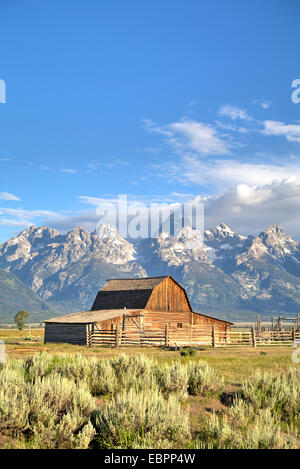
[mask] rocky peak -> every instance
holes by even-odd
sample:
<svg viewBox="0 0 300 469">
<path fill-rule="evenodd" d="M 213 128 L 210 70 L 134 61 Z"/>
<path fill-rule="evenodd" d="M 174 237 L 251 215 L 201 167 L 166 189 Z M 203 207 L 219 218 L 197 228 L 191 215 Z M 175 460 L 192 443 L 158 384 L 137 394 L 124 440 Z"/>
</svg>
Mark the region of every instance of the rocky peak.
<svg viewBox="0 0 300 469">
<path fill-rule="evenodd" d="M 101 252 L 104 259 L 108 262 L 114 264 L 120 265 L 125 264 L 131 261 L 135 260 L 135 252 L 134 245 L 120 236 L 118 230 L 112 225 L 108 223 L 104 223 L 99 227 L 97 235 L 98 243 L 98 248 Z"/>
<path fill-rule="evenodd" d="M 203 243 L 203 237 L 201 232 L 200 231 L 189 226 L 187 226 L 182 228 L 176 237 L 177 240 L 184 243 L 185 244 L 187 249 L 199 249 L 199 247 L 202 247 Z"/>
<path fill-rule="evenodd" d="M 221 224 L 217 225 L 212 229 L 210 230 L 206 230 L 204 233 L 205 239 L 209 240 L 216 239 L 222 240 L 230 238 L 234 238 L 238 235 L 232 231 L 226 224 L 222 222 Z"/>
<path fill-rule="evenodd" d="M 101 225 L 98 230 L 98 235 L 99 239 L 104 240 L 112 239 L 116 238 L 120 238 L 118 231 L 114 226 L 108 223 L 105 223 Z"/>
<path fill-rule="evenodd" d="M 67 233 L 66 238 L 66 243 L 70 242 L 73 244 L 82 244 L 82 243 L 86 244 L 90 244 L 91 240 L 91 234 L 85 229 L 79 226 L 77 226 L 71 231 Z"/>
<path fill-rule="evenodd" d="M 258 235 L 261 241 L 266 247 L 270 255 L 277 257 L 280 257 L 291 254 L 294 251 L 298 249 L 298 245 L 291 237 L 291 236 L 286 234 L 282 229 L 281 225 L 271 225 Z"/>
<path fill-rule="evenodd" d="M 158 252 L 163 261 L 168 262 L 168 264 L 173 266 L 185 264 L 192 260 L 208 262 L 208 256 L 203 243 L 202 233 L 198 230 L 193 229 L 190 227 L 183 227 L 175 237 L 169 235 L 165 233 L 161 233 L 158 238 Z"/>
<path fill-rule="evenodd" d="M 39 227 L 32 225 L 24 230 L 16 236 L 10 239 L 6 243 L 2 243 L 0 247 L 0 266 L 9 263 L 14 262 L 18 264 L 21 264 L 25 263 L 32 258 L 34 252 L 45 246 L 55 238 L 59 236 L 59 232 L 51 228 L 45 226 Z"/>
<path fill-rule="evenodd" d="M 274 244 L 291 243 L 295 243 L 292 239 L 290 235 L 285 234 L 280 225 L 271 225 L 258 235 L 263 240 L 265 244 Z"/>
</svg>

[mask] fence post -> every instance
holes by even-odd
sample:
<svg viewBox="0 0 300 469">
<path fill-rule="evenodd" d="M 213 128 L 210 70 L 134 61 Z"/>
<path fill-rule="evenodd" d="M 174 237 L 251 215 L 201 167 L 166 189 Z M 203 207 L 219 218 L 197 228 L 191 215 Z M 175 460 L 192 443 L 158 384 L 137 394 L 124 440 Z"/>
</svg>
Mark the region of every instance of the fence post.
<svg viewBox="0 0 300 469">
<path fill-rule="evenodd" d="M 212 325 L 212 347 L 214 348 L 216 346 L 215 337 L 215 325 Z"/>
<path fill-rule="evenodd" d="M 295 331 L 295 326 L 293 326 L 292 329 L 292 341 L 293 345 L 294 345 L 296 338 L 295 334 L 296 330 Z"/>
<path fill-rule="evenodd" d="M 224 340 L 225 338 L 224 342 L 227 343 L 228 341 L 228 327 L 226 323 L 225 327 L 225 331 Z"/>
<path fill-rule="evenodd" d="M 91 335 L 91 324 L 87 324 L 86 327 L 86 343 L 87 347 L 91 347 L 92 338 Z"/>
<path fill-rule="evenodd" d="M 252 346 L 255 347 L 256 347 L 256 338 L 255 329 L 253 325 L 252 330 Z"/>
<path fill-rule="evenodd" d="M 165 346 L 168 347 L 169 345 L 169 330 L 168 323 L 165 327 Z"/>
<path fill-rule="evenodd" d="M 115 347 L 118 348 L 120 346 L 121 338 L 119 324 L 116 325 L 115 334 Z"/>
</svg>

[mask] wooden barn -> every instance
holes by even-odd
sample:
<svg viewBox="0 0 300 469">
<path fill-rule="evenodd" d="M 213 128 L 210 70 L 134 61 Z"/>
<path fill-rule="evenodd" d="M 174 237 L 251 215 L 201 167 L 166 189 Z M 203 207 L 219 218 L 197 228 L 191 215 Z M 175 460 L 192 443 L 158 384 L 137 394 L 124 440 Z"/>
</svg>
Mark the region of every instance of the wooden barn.
<svg viewBox="0 0 300 469">
<path fill-rule="evenodd" d="M 89 338 L 94 334 L 110 336 L 118 332 L 133 336 L 137 334 L 159 337 L 163 337 L 167 330 L 174 331 L 175 336 L 181 337 L 181 343 L 190 343 L 191 330 L 196 329 L 201 332 L 207 326 L 213 326 L 221 333 L 230 332 L 231 323 L 226 321 L 207 316 L 193 311 L 187 295 L 185 289 L 181 286 L 170 276 L 162 277 L 126 279 L 110 279 L 98 293 L 90 311 L 79 312 L 51 319 L 45 321 L 45 342 L 63 342 L 75 344 L 90 345 Z"/>
</svg>

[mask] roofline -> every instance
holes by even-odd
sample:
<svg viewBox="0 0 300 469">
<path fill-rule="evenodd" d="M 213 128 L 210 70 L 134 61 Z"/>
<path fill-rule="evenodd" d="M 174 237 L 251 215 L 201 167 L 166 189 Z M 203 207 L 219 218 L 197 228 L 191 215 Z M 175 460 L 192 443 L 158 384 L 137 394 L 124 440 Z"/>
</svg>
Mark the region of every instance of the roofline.
<svg viewBox="0 0 300 469">
<path fill-rule="evenodd" d="M 125 280 L 144 280 L 153 279 L 166 278 L 171 276 L 166 275 L 164 276 L 146 277 L 142 277 L 124 278 L 110 278 L 105 280 L 107 281 L 116 280 L 120 281 Z"/>
<path fill-rule="evenodd" d="M 226 320 L 210 316 L 207 315 L 199 312 L 191 311 L 195 314 L 196 314 L 212 319 L 227 323 L 228 324 L 233 325 L 235 324 Z"/>
<path fill-rule="evenodd" d="M 64 322 L 58 321 L 47 320 L 43 321 L 43 323 L 56 324 L 66 324 L 70 325 L 77 324 L 94 324 L 98 322 L 100 322 L 96 320 L 92 321 L 81 322 L 83 323 L 75 322 Z"/>
</svg>

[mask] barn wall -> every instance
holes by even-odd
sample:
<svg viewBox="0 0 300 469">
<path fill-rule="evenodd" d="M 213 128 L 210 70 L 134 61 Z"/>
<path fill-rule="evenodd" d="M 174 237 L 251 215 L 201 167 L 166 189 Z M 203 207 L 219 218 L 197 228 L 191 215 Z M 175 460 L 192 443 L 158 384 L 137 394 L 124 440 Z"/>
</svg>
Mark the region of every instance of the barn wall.
<svg viewBox="0 0 300 469">
<path fill-rule="evenodd" d="M 122 324 L 122 316 L 121 316 L 119 317 L 118 317 L 103 321 L 97 323 L 97 327 L 98 329 L 107 330 L 111 330 L 112 325 L 114 330 L 115 328 L 116 330 L 116 326 L 119 325 L 121 326 Z"/>
<path fill-rule="evenodd" d="M 191 323 L 191 319 L 192 313 L 190 312 L 182 312 L 164 311 L 166 312 L 158 311 L 144 311 L 144 328 L 150 330 L 148 329 L 157 330 L 164 330 L 166 325 L 173 327 L 178 327 L 178 324 L 182 324 L 182 326 L 186 326 Z"/>
<path fill-rule="evenodd" d="M 82 345 L 86 345 L 86 324 L 78 324 L 56 323 L 45 323 L 45 335 L 44 342 L 68 343 Z"/>
<path fill-rule="evenodd" d="M 98 329 L 107 330 L 116 329 L 117 325 L 122 329 L 123 325 L 123 316 L 120 316 L 115 318 L 104 321 L 102 321 L 97 323 L 97 327 Z M 135 330 L 139 329 L 135 323 L 130 317 L 126 317 L 126 330 Z M 137 324 L 140 324 L 139 315 L 138 311 L 137 313 L 133 313 L 129 315 L 133 317 Z M 141 311 L 141 326 L 143 329 L 143 323 L 144 315 L 143 311 Z"/>
<path fill-rule="evenodd" d="M 185 292 L 179 285 L 170 278 L 167 278 L 155 287 L 153 291 L 147 304 L 145 309 L 155 311 L 165 311 L 184 312 L 191 311 Z"/>
<path fill-rule="evenodd" d="M 195 325 L 200 325 L 207 324 L 212 325 L 212 324 L 216 325 L 219 330 L 221 331 L 225 331 L 225 330 L 229 331 L 231 328 L 230 324 L 214 318 L 212 318 L 199 314 L 192 313 L 192 323 Z"/>
<path fill-rule="evenodd" d="M 178 324 L 182 324 L 183 327 L 190 325 L 210 325 L 215 324 L 218 330 L 225 331 L 226 327 L 229 332 L 230 328 L 230 325 L 220 320 L 193 313 L 189 311 L 184 312 L 168 311 L 153 311 L 145 310 L 141 312 L 142 316 L 141 323 L 142 329 L 151 330 L 165 330 L 165 326 L 168 325 L 171 327 L 178 327 Z M 112 326 L 115 331 L 117 324 L 122 330 L 123 322 L 123 316 L 96 323 L 98 328 L 104 330 L 111 330 Z M 126 319 L 126 330 L 137 330 L 138 328 L 134 322 L 128 316 Z M 139 325 L 138 313 L 134 313 L 134 319 Z"/>
</svg>

